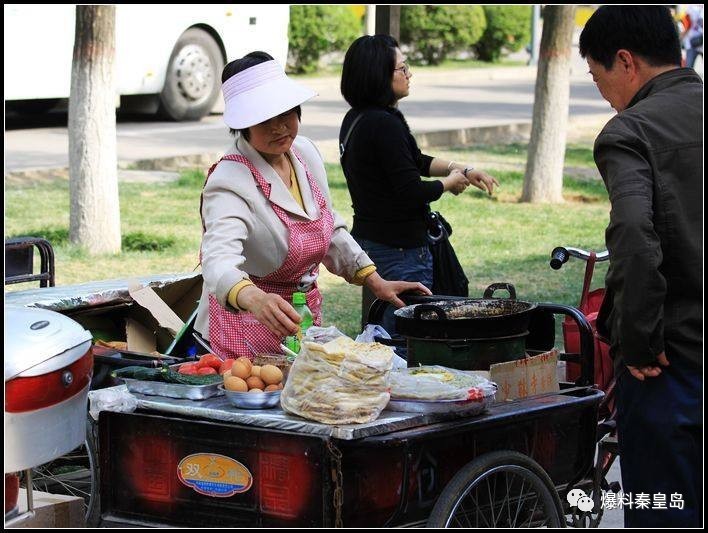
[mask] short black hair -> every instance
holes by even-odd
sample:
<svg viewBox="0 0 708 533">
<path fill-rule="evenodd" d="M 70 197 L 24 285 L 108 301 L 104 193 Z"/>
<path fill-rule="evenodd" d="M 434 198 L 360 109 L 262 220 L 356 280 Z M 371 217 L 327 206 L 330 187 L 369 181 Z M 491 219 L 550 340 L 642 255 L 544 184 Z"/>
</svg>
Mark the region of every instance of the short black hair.
<svg viewBox="0 0 708 533">
<path fill-rule="evenodd" d="M 395 101 L 392 85 L 392 77 L 395 69 L 396 55 L 395 51 L 399 46 L 397 41 L 389 35 L 379 34 L 372 36 L 363 36 L 355 40 L 346 52 L 343 65 L 341 84 L 341 93 L 350 106 L 355 107 L 369 106 L 386 107 L 393 105 Z"/>
<path fill-rule="evenodd" d="M 222 72 L 222 84 L 234 75 L 247 69 L 267 61 L 274 60 L 272 56 L 266 52 L 260 51 L 254 51 L 237 60 L 232 61 L 225 66 Z M 246 140 L 250 140 L 250 136 L 248 128 L 237 130 Z M 297 105 L 296 109 L 299 121 L 301 118 L 301 107 Z M 235 136 L 236 130 L 231 127 L 230 133 Z"/>
<path fill-rule="evenodd" d="M 589 19 L 581 33 L 579 40 L 579 52 L 584 59 L 588 56 L 608 69 L 612 68 L 617 50 L 626 49 L 640 56 L 650 65 L 656 67 L 671 65 L 681 66 L 681 48 L 677 29 L 669 8 L 665 6 L 646 6 L 604 5 L 596 10 Z"/>
</svg>

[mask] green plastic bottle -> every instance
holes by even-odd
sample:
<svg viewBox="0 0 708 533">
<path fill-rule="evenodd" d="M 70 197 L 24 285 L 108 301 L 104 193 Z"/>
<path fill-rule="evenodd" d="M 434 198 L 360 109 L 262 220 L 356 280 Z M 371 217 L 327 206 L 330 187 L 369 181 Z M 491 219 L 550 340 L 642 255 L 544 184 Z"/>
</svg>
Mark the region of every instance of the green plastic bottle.
<svg viewBox="0 0 708 533">
<path fill-rule="evenodd" d="M 299 292 L 293 292 L 292 303 L 294 308 L 301 318 L 300 326 L 297 335 L 288 336 L 285 340 L 285 345 L 291 350 L 296 353 L 299 353 L 301 346 L 302 339 L 305 335 L 307 330 L 313 325 L 313 315 L 306 302 L 306 297 L 305 293 Z"/>
</svg>

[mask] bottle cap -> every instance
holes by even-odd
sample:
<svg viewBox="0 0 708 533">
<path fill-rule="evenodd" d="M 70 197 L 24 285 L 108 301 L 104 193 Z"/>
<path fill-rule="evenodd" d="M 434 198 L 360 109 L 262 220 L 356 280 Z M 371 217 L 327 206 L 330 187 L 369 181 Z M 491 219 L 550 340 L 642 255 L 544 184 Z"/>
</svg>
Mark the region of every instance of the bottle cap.
<svg viewBox="0 0 708 533">
<path fill-rule="evenodd" d="M 302 305 L 306 304 L 306 297 L 305 293 L 299 292 L 294 292 L 293 295 L 292 300 L 293 304 L 298 305 Z"/>
</svg>

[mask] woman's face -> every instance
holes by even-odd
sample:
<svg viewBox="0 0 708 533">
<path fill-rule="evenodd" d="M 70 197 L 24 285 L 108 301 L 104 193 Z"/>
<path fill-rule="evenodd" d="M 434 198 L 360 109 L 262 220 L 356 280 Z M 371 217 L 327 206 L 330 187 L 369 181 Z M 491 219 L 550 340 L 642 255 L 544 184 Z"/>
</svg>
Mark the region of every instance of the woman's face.
<svg viewBox="0 0 708 533">
<path fill-rule="evenodd" d="M 254 149 L 263 154 L 278 155 L 288 152 L 298 132 L 299 122 L 296 107 L 286 112 L 249 128 L 249 133 L 250 137 L 249 142 Z"/>
<path fill-rule="evenodd" d="M 395 49 L 396 61 L 393 73 L 392 82 L 392 88 L 396 102 L 409 95 L 410 79 L 412 75 L 402 53 L 398 47 Z"/>
</svg>

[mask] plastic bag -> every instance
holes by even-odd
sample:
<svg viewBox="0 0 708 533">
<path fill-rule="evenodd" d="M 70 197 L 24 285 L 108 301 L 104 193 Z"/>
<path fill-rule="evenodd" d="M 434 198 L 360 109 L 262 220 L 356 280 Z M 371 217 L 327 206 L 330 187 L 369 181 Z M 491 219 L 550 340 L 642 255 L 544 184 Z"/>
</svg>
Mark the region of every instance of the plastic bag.
<svg viewBox="0 0 708 533">
<path fill-rule="evenodd" d="M 324 344 L 303 341 L 303 347 L 291 368 L 284 388 L 281 394 L 281 406 L 285 411 L 326 424 L 368 423 L 376 419 L 389 401 L 389 377 L 392 365 L 393 349 L 378 343 L 361 343 L 343 336 Z"/>
<path fill-rule="evenodd" d="M 391 337 L 389 333 L 380 325 L 376 324 L 367 324 L 362 332 L 355 339 L 356 342 L 375 342 L 375 337 L 378 337 L 386 339 L 390 339 Z"/>
<path fill-rule="evenodd" d="M 108 411 L 126 413 L 130 413 L 136 410 L 138 403 L 137 399 L 128 391 L 126 385 L 119 386 L 95 390 L 88 392 L 88 397 L 90 404 L 89 413 L 92 418 L 97 421 L 101 411 Z"/>
<path fill-rule="evenodd" d="M 305 331 L 305 335 L 302 340 L 305 341 L 315 342 L 320 344 L 324 344 L 330 341 L 346 335 L 340 331 L 334 326 L 324 327 L 312 326 Z"/>
<path fill-rule="evenodd" d="M 492 382 L 480 376 L 437 365 L 401 369 L 391 373 L 391 399 L 428 400 L 460 400 L 480 398 L 494 395 L 497 386 Z"/>
</svg>

